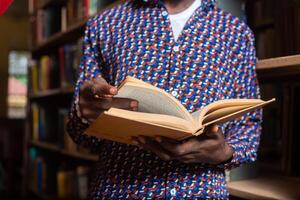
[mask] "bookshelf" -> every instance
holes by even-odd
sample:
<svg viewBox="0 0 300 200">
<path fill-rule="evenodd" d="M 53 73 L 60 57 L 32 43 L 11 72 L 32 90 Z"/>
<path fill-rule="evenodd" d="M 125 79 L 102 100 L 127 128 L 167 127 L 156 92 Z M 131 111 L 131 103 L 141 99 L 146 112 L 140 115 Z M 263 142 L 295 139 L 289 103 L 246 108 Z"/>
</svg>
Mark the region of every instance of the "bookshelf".
<svg viewBox="0 0 300 200">
<path fill-rule="evenodd" d="M 118 3 L 106 0 L 29 0 L 29 7 L 31 30 L 31 50 L 32 58 L 29 68 L 29 87 L 26 126 L 26 131 L 24 152 L 24 167 L 23 196 L 27 198 L 48 199 L 86 199 L 87 191 L 78 186 L 88 185 L 89 172 L 98 159 L 98 155 L 92 153 L 88 150 L 76 145 L 66 133 L 65 128 L 68 111 L 70 107 L 75 85 L 77 71 L 82 44 L 84 30 L 87 19 L 100 12 L 112 5 Z"/>
<path fill-rule="evenodd" d="M 29 95 L 29 99 L 32 101 L 38 101 L 45 98 L 54 98 L 58 97 L 58 98 L 62 96 L 71 96 L 73 94 L 74 90 L 74 88 L 58 88 L 56 89 L 51 89 L 44 91 L 34 93 Z"/>
<path fill-rule="evenodd" d="M 284 94 L 289 93 L 293 93 L 288 95 L 283 100 L 279 98 L 280 106 L 276 105 L 266 109 L 266 112 L 270 112 L 277 117 L 276 112 L 277 109 L 283 110 L 281 119 L 286 119 L 279 123 L 282 127 L 280 131 L 285 137 L 280 138 L 282 145 L 280 146 L 283 156 L 275 159 L 275 162 L 263 162 L 259 159 L 259 169 L 256 175 L 247 179 L 234 181 L 230 181 L 228 184 L 230 194 L 234 197 L 245 199 L 299 199 L 300 195 L 300 186 L 299 167 L 291 167 L 291 161 L 298 159 L 293 155 L 292 150 L 295 153 L 300 150 L 295 150 L 297 143 L 292 144 L 292 139 L 298 142 L 300 141 L 295 139 L 295 134 L 299 133 L 295 130 L 286 129 L 288 123 L 293 124 L 295 122 L 292 115 L 294 108 L 293 104 L 297 104 L 292 96 L 296 95 L 294 90 L 299 88 L 299 84 L 294 82 L 297 79 L 291 79 L 291 77 L 297 77 L 299 81 L 300 72 L 298 74 L 300 67 L 300 55 L 296 55 L 292 56 L 288 56 L 259 60 L 257 64 L 257 69 L 259 80 L 262 85 L 269 84 L 277 86 L 274 82 L 283 82 L 284 86 Z M 274 149 L 267 149 L 265 146 L 259 150 L 259 158 L 265 154 L 269 155 L 274 153 Z M 264 126 L 262 134 L 266 134 Z"/>
<path fill-rule="evenodd" d="M 54 153 L 58 155 L 59 156 L 67 158 L 90 162 L 95 162 L 98 160 L 98 156 L 96 155 L 92 155 L 85 153 L 72 152 L 72 151 L 65 150 L 54 144 L 44 142 L 30 141 L 28 146 L 32 146 L 42 150 Z"/>
<path fill-rule="evenodd" d="M 299 199 L 300 195 L 300 169 L 297 155 L 299 143 L 299 127 L 298 129 L 299 118 L 296 114 L 300 112 L 298 104 L 300 93 L 299 85 L 300 69 L 300 58 L 299 43 L 297 37 L 299 31 L 296 25 L 291 23 L 298 17 L 295 13 L 299 13 L 299 6 L 295 5 L 296 2 L 280 0 L 252 0 L 247 2 L 246 5 L 248 23 L 255 35 L 258 60 L 257 67 L 257 72 L 261 90 L 262 98 L 276 97 L 277 102 L 264 109 L 264 120 L 260 147 L 258 153 L 258 161 L 251 168 L 248 172 L 250 174 L 256 172 L 251 177 L 229 181 L 228 185 L 230 193 L 233 197 L 245 199 Z"/>
<path fill-rule="evenodd" d="M 84 20 L 82 20 L 70 26 L 66 31 L 60 32 L 57 33 L 48 38 L 46 41 L 39 44 L 35 47 L 33 47 L 32 52 L 32 54 L 36 55 L 40 55 L 43 53 L 47 52 L 48 49 L 54 48 L 58 46 L 67 42 L 74 41 L 74 39 L 76 39 L 81 35 L 82 35 L 86 21 Z"/>
</svg>

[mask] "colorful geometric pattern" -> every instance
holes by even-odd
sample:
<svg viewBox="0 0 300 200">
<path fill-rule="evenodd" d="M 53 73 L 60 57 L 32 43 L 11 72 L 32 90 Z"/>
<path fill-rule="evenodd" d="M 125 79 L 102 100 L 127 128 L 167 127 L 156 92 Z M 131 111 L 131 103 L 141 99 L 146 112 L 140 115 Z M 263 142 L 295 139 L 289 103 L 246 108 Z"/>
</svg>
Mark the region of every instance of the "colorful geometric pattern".
<svg viewBox="0 0 300 200">
<path fill-rule="evenodd" d="M 183 31 L 175 43 L 167 11 L 161 1 L 141 1 L 129 0 L 94 17 L 87 24 L 80 70 L 80 76 L 77 83 L 73 104 L 67 129 L 74 140 L 99 152 L 100 159 L 97 166 L 90 189 L 90 199 L 152 199 L 156 198 L 175 199 L 195 199 L 200 198 L 227 199 L 229 194 L 225 180 L 224 170 L 233 168 L 256 159 L 261 129 L 261 110 L 250 113 L 237 120 L 222 125 L 226 140 L 235 151 L 231 162 L 216 166 L 209 166 L 205 164 L 185 164 L 174 161 L 163 161 L 153 154 L 135 147 L 86 136 L 83 132 L 89 125 L 80 115 L 78 105 L 79 89 L 83 82 L 101 74 L 111 84 L 117 86 L 129 75 L 136 77 L 163 89 L 176 97 L 191 112 L 196 111 L 211 102 L 222 99 L 237 98 L 259 98 L 259 89 L 255 69 L 256 61 L 253 34 L 246 24 L 232 15 L 217 8 L 212 0 L 202 0 L 202 4 L 188 21 Z"/>
</svg>

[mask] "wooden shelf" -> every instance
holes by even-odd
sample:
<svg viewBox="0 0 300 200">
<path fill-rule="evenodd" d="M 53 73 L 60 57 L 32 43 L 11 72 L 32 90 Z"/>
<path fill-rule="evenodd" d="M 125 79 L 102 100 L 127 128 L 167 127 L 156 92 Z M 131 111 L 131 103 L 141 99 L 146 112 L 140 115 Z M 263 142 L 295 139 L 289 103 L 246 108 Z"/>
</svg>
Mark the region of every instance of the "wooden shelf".
<svg viewBox="0 0 300 200">
<path fill-rule="evenodd" d="M 43 2 L 39 4 L 38 9 L 44 9 L 51 6 L 55 6 L 58 5 L 58 6 L 63 5 L 66 3 L 66 0 L 43 0 L 45 1 L 41 1 Z"/>
<path fill-rule="evenodd" d="M 47 143 L 45 142 L 32 141 L 28 143 L 30 144 L 29 145 L 34 147 L 48 151 L 50 151 L 54 153 L 60 154 L 60 155 L 72 158 L 77 159 L 84 161 L 89 161 L 94 162 L 98 161 L 98 156 L 96 155 L 87 154 L 76 152 L 72 152 L 62 149 L 61 148 L 54 144 Z"/>
<path fill-rule="evenodd" d="M 264 20 L 257 22 L 259 23 L 254 24 L 254 29 L 255 33 L 257 31 L 262 31 L 269 28 L 273 28 L 274 26 L 274 20 L 272 19 L 266 19 Z"/>
<path fill-rule="evenodd" d="M 228 185 L 229 191 L 232 196 L 241 198 L 250 199 L 286 199 L 284 200 L 293 199 L 300 199 L 300 177 L 296 178 L 285 177 L 281 177 L 274 175 L 273 176 L 263 177 L 253 179 L 238 181 L 229 182 Z"/>
<path fill-rule="evenodd" d="M 35 141 L 33 141 L 29 142 L 29 145 L 32 146 L 42 149 L 54 152 L 56 152 L 60 151 L 60 148 L 56 145 L 48 143 Z"/>
<path fill-rule="evenodd" d="M 29 97 L 30 100 L 37 100 L 45 98 L 59 96 L 68 95 L 72 95 L 74 91 L 74 88 L 68 88 L 62 89 L 64 88 L 60 88 L 56 89 L 51 89 L 46 91 L 42 91 L 35 94 L 30 94 Z"/>
<path fill-rule="evenodd" d="M 34 48 L 32 50 L 32 54 L 36 55 L 40 55 L 44 53 L 46 53 L 53 48 L 66 43 L 71 42 L 83 35 L 84 28 L 86 23 L 86 20 L 82 20 L 70 26 L 69 26 L 67 30 L 63 32 L 59 32 L 53 35 L 46 40 L 46 41 L 39 44 Z"/>
<path fill-rule="evenodd" d="M 273 58 L 260 60 L 258 61 L 257 68 L 259 70 L 272 69 L 277 68 L 281 68 L 286 67 L 299 65 L 300 67 L 300 55 L 296 55 L 292 56 L 289 56 Z"/>
<path fill-rule="evenodd" d="M 257 67 L 258 77 L 261 83 L 265 81 L 277 81 L 281 80 L 290 81 L 298 80 L 300 76 L 300 55 L 296 55 L 294 56 L 290 56 L 267 59 L 266 59 L 258 61 Z"/>
<path fill-rule="evenodd" d="M 33 188 L 29 187 L 28 189 L 31 194 L 33 194 L 33 196 L 41 200 L 59 200 L 59 198 L 53 195 L 51 195 L 43 194 L 34 190 Z"/>
</svg>

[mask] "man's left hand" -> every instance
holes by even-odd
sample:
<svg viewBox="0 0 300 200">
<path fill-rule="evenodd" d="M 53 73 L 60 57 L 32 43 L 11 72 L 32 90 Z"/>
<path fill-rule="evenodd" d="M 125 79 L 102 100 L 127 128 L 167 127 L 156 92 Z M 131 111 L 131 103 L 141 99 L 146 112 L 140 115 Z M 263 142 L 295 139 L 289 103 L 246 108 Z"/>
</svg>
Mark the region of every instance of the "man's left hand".
<svg viewBox="0 0 300 200">
<path fill-rule="evenodd" d="M 160 137 L 153 138 L 141 136 L 133 139 L 134 143 L 146 150 L 152 151 L 154 153 L 164 160 L 178 160 L 184 163 L 200 163 L 211 164 L 216 165 L 228 161 L 232 158 L 233 153 L 233 149 L 225 142 L 224 136 L 221 129 L 216 125 L 212 125 L 205 130 L 203 134 L 191 138 L 180 142 L 172 139 Z"/>
</svg>

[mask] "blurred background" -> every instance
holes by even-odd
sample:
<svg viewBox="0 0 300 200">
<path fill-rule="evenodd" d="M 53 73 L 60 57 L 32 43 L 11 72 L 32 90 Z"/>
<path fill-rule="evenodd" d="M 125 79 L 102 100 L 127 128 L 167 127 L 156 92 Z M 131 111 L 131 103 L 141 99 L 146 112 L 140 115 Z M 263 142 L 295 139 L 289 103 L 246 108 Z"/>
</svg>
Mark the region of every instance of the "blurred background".
<svg viewBox="0 0 300 200">
<path fill-rule="evenodd" d="M 105 0 L 15 0 L 4 15 L 0 16 L 0 152 L 0 199 L 85 199 L 87 194 L 87 187 L 90 173 L 97 159 L 97 155 L 84 148 L 75 145 L 65 132 L 66 117 L 70 105 L 78 68 L 85 22 L 91 16 L 102 11 L 116 2 Z M 258 161 L 250 165 L 245 165 L 237 169 L 226 172 L 232 199 L 300 199 L 300 163 L 299 159 L 300 133 L 299 123 L 300 99 L 300 0 L 218 0 L 218 6 L 239 17 L 247 23 L 255 34 L 258 63 L 257 70 L 263 99 L 277 98 L 276 102 L 264 110 L 264 122 Z"/>
</svg>

